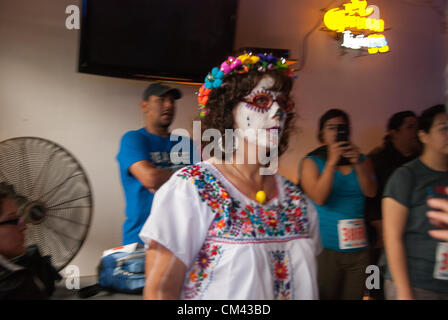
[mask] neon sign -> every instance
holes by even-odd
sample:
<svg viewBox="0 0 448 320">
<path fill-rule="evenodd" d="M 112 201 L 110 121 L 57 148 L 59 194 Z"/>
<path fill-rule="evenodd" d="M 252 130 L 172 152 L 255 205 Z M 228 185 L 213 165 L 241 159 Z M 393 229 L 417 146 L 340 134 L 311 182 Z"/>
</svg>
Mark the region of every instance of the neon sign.
<svg viewBox="0 0 448 320">
<path fill-rule="evenodd" d="M 344 41 L 341 46 L 353 49 L 357 49 L 368 48 L 369 54 L 384 53 L 389 51 L 388 43 L 384 35 L 380 34 L 371 34 L 367 36 L 361 33 L 368 32 L 383 32 L 385 25 L 384 19 L 380 19 L 379 7 L 373 5 L 367 6 L 367 0 L 351 0 L 351 2 L 343 5 L 344 9 L 340 8 L 331 9 L 324 14 L 324 24 L 329 30 L 344 34 Z M 356 36 L 351 32 L 357 32 Z"/>
<path fill-rule="evenodd" d="M 359 35 L 355 36 L 349 31 L 344 31 L 344 40 L 341 46 L 348 48 L 354 49 L 358 49 L 367 48 L 370 54 L 374 54 L 379 52 L 384 53 L 389 51 L 388 43 L 384 35 L 380 35 L 376 34 L 366 37 L 363 35 Z"/>
</svg>

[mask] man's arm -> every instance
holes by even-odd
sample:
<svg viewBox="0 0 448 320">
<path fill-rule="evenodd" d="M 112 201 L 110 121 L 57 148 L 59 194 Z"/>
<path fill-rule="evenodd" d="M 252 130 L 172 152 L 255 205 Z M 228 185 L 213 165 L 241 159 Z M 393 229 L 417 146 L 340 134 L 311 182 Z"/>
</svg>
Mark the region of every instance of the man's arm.
<svg viewBox="0 0 448 320">
<path fill-rule="evenodd" d="M 143 186 L 149 190 L 150 192 L 154 193 L 172 176 L 173 172 L 169 170 L 160 168 L 156 168 L 154 164 L 146 160 L 136 162 L 129 167 L 129 171 L 135 178 L 141 182 Z"/>
</svg>

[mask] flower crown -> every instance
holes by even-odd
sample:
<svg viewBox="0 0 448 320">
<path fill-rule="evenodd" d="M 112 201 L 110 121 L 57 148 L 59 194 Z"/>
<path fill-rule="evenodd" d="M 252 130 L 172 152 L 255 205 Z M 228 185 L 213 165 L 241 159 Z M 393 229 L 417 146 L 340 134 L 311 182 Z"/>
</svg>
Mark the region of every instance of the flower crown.
<svg viewBox="0 0 448 320">
<path fill-rule="evenodd" d="M 218 88 L 222 85 L 224 77 L 231 74 L 243 74 L 255 69 L 259 72 L 265 72 L 268 70 L 282 70 L 289 76 L 293 76 L 293 70 L 286 65 L 286 59 L 277 57 L 270 54 L 258 54 L 254 55 L 251 53 L 246 53 L 237 57 L 237 58 L 230 56 L 221 64 L 220 68 L 214 67 L 210 73 L 206 76 L 205 81 L 200 88 L 198 94 L 198 100 L 200 111 L 200 117 L 203 118 L 209 113 L 209 109 L 207 107 L 209 96 L 212 90 Z"/>
</svg>

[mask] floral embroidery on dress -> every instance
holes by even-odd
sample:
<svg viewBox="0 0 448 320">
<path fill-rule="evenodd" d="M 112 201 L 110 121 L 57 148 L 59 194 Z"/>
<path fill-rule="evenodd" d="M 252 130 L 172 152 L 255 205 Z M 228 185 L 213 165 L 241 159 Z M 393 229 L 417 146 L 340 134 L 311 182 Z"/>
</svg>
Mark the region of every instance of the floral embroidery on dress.
<svg viewBox="0 0 448 320">
<path fill-rule="evenodd" d="M 292 292 L 291 288 L 292 282 L 292 271 L 290 265 L 290 261 L 289 257 L 286 257 L 286 252 L 277 250 L 270 252 L 271 262 L 271 268 L 273 276 L 274 286 L 274 299 L 279 300 L 288 300 L 292 299 Z"/>
<path fill-rule="evenodd" d="M 281 201 L 275 202 L 263 206 L 253 201 L 242 208 L 240 202 L 231 198 L 221 182 L 205 168 L 195 165 L 185 167 L 177 176 L 188 181 L 195 185 L 201 198 L 211 209 L 215 217 L 210 227 L 208 237 L 235 242 L 282 240 L 289 240 L 295 238 L 307 238 L 309 230 L 308 219 L 306 213 L 306 205 L 302 199 L 302 192 L 291 182 L 285 179 L 284 186 L 287 197 Z"/>
<path fill-rule="evenodd" d="M 197 256 L 192 266 L 189 270 L 184 287 L 184 297 L 187 299 L 191 299 L 196 297 L 200 293 L 204 293 L 206 289 L 204 287 L 204 283 L 211 281 L 214 269 L 220 258 L 222 254 L 222 246 L 210 244 L 208 241 L 202 247 Z"/>
</svg>

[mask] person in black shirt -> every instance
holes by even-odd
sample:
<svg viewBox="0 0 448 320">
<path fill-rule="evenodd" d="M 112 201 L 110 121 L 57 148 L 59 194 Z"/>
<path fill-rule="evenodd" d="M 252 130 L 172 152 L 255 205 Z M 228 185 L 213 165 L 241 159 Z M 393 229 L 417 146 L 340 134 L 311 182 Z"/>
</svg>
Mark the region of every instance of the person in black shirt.
<svg viewBox="0 0 448 320">
<path fill-rule="evenodd" d="M 397 168 L 414 159 L 420 154 L 421 146 L 417 136 L 417 131 L 418 125 L 417 118 L 414 112 L 408 110 L 396 113 L 388 120 L 387 131 L 383 145 L 372 150 L 368 155 L 373 162 L 375 174 L 377 178 L 378 188 L 377 196 L 373 198 L 366 198 L 366 205 L 365 214 L 368 225 L 369 237 L 371 245 L 371 264 L 378 265 L 383 250 L 382 231 L 381 222 L 382 224 L 381 202 L 382 194 L 387 181 L 390 176 Z M 377 299 L 383 299 L 382 289 L 374 291 L 370 293 Z"/>
</svg>

